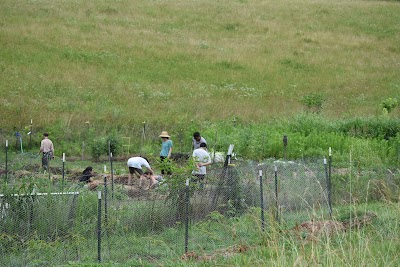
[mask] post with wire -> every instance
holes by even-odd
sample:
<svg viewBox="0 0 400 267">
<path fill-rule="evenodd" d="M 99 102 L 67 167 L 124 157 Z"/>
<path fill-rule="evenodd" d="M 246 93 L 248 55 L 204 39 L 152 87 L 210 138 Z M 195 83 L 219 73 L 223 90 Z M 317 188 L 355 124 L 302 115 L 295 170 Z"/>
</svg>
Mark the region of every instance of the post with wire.
<svg viewBox="0 0 400 267">
<path fill-rule="evenodd" d="M 112 199 L 113 197 L 114 192 L 113 189 L 114 185 L 113 178 L 113 168 L 112 159 L 111 144 L 111 140 L 109 140 L 108 145 L 108 152 L 110 165 L 111 177 L 111 183 Z M 105 169 L 104 169 L 106 173 L 106 166 L 104 166 Z"/>
<path fill-rule="evenodd" d="M 278 192 L 278 178 L 277 169 L 277 165 L 274 165 L 275 182 L 275 200 L 276 216 L 276 220 L 279 224 L 280 223 L 279 214 L 279 209 Z"/>
<path fill-rule="evenodd" d="M 189 179 L 186 179 L 186 197 L 185 214 L 185 253 L 189 252 L 188 251 L 188 241 L 189 217 L 189 200 L 190 202 L 189 195 L 190 191 L 189 186 Z"/>
<path fill-rule="evenodd" d="M 6 140 L 5 147 L 5 165 L 6 163 L 5 168 L 5 183 L 9 182 L 8 181 L 8 140 Z"/>
<path fill-rule="evenodd" d="M 101 227 L 101 219 L 102 211 L 101 207 L 102 203 L 101 204 L 102 193 L 100 189 L 98 192 L 98 217 L 97 232 L 98 246 L 97 250 L 98 262 L 101 263 Z"/>
<path fill-rule="evenodd" d="M 330 146 L 329 149 L 329 164 L 328 162 L 329 167 L 329 171 L 327 184 L 328 196 L 328 202 L 330 215 L 332 218 L 332 197 L 331 182 L 332 164 L 332 150 Z"/>
<path fill-rule="evenodd" d="M 259 174 L 260 190 L 260 198 L 261 216 L 262 230 L 264 233 L 265 228 L 265 224 L 264 207 L 263 190 L 263 174 L 262 170 L 259 170 Z"/>
<path fill-rule="evenodd" d="M 65 153 L 63 153 L 62 156 L 62 178 L 61 189 L 63 192 L 64 187 L 65 173 Z"/>
</svg>

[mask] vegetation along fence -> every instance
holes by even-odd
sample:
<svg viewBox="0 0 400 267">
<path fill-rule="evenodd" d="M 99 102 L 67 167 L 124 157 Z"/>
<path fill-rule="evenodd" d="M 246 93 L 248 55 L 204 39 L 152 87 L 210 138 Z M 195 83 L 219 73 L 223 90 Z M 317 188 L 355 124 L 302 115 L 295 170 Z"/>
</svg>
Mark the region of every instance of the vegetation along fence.
<svg viewBox="0 0 400 267">
<path fill-rule="evenodd" d="M 108 174 L 101 174 L 104 183 L 98 187 L 98 191 L 91 191 L 77 183 L 70 172 L 64 174 L 64 163 L 58 167 L 50 170 L 54 172 L 49 180 L 47 172 L 39 177 L 22 178 L 15 170 L 16 164 L 10 164 L 14 170 L 9 172 L 9 176 L 2 175 L 2 193 L 0 197 L 0 240 L 1 266 L 37 266 L 61 264 L 68 262 L 123 262 L 142 259 L 153 261 L 165 258 L 179 258 L 192 252 L 204 255 L 212 255 L 213 251 L 241 246 L 249 246 L 262 241 L 263 233 L 272 227 L 290 228 L 299 223 L 310 220 L 315 216 L 332 217 L 332 202 L 344 201 L 345 195 L 338 196 L 331 189 L 331 177 L 339 181 L 343 172 L 346 177 L 353 172 L 355 183 L 359 172 L 356 168 L 338 169 L 332 170 L 331 159 L 308 161 L 265 161 L 261 163 L 250 161 L 237 161 L 233 164 L 212 167 L 204 180 L 196 180 L 193 176 L 186 174 L 176 174 L 166 178 L 153 190 L 144 190 L 134 186 L 129 186 L 113 171 Z M 398 179 L 398 174 L 386 171 L 383 172 L 389 180 Z M 37 171 L 30 166 L 26 165 L 19 166 L 28 170 Z M 336 182 L 332 188 L 346 187 Z M 376 192 L 370 196 L 378 197 Z"/>
</svg>

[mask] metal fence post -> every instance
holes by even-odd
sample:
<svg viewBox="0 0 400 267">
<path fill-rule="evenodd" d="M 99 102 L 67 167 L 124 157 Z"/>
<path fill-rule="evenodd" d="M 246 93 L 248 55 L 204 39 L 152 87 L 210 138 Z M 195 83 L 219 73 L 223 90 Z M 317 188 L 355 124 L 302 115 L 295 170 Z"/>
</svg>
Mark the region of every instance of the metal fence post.
<svg viewBox="0 0 400 267">
<path fill-rule="evenodd" d="M 108 201 L 107 201 L 108 199 L 107 194 L 108 196 L 107 179 L 107 175 L 105 175 L 104 178 L 104 213 L 105 211 L 104 222 L 105 226 L 107 226 L 108 220 Z"/>
<path fill-rule="evenodd" d="M 330 178 L 328 173 L 328 169 L 327 162 L 326 158 L 324 158 L 324 164 L 326 180 L 327 192 L 327 196 L 329 212 L 330 219 L 332 219 L 332 209 L 330 195 L 330 189 L 331 191 L 330 184 Z"/>
<path fill-rule="evenodd" d="M 114 175 L 113 164 L 113 155 L 111 151 L 110 153 L 110 161 L 111 177 L 111 184 L 112 200 L 114 197 L 114 177 L 113 173 Z"/>
<path fill-rule="evenodd" d="M 63 192 L 64 187 L 65 171 L 65 153 L 63 153 L 62 156 L 62 176 L 61 189 Z"/>
<path fill-rule="evenodd" d="M 5 167 L 5 183 L 9 182 L 8 181 L 8 140 L 6 140 L 5 151 L 5 157 L 6 155 L 5 162 L 6 166 Z"/>
<path fill-rule="evenodd" d="M 263 179 L 262 174 L 262 170 L 259 170 L 259 174 L 260 190 L 260 199 L 261 215 L 262 231 L 264 231 L 265 227 L 264 207 L 263 190 L 263 185 L 262 183 Z"/>
<path fill-rule="evenodd" d="M 279 223 L 280 222 L 279 217 L 279 211 L 278 194 L 278 182 L 277 167 L 278 166 L 274 165 L 274 169 L 275 183 L 275 198 L 276 214 L 276 221 Z"/>
<path fill-rule="evenodd" d="M 188 251 L 188 240 L 189 222 L 189 200 L 190 202 L 189 195 L 189 179 L 186 179 L 186 200 L 185 217 L 185 253 L 189 252 Z"/>
<path fill-rule="evenodd" d="M 332 151 L 330 147 L 329 149 L 329 168 L 328 185 L 328 201 L 330 209 L 331 214 L 332 212 L 332 196 L 331 183 L 332 165 Z"/>
<path fill-rule="evenodd" d="M 101 191 L 98 191 L 98 220 L 97 229 L 98 247 L 97 251 L 98 255 L 98 262 L 101 263 L 101 212 L 102 214 L 101 209 Z"/>
</svg>

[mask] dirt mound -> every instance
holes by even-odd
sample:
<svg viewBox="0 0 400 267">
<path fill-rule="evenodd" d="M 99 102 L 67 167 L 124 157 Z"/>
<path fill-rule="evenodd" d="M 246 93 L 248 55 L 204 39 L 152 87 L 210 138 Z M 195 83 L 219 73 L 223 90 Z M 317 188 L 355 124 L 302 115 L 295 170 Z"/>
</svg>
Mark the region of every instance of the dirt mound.
<svg viewBox="0 0 400 267">
<path fill-rule="evenodd" d="M 317 221 L 313 220 L 304 222 L 299 225 L 296 225 L 293 229 L 302 239 L 311 240 L 317 240 L 325 236 L 331 236 L 339 233 L 344 232 L 352 228 L 360 228 L 372 223 L 373 219 L 377 216 L 376 213 L 368 212 L 361 216 L 356 216 L 350 220 L 341 221 L 331 220 L 323 220 Z"/>
</svg>

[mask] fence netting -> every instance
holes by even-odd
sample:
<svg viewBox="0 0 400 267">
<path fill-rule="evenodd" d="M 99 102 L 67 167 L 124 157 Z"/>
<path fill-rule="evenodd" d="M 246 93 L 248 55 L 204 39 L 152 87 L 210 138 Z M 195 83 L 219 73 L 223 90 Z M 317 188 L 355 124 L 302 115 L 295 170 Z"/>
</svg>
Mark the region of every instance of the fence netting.
<svg viewBox="0 0 400 267">
<path fill-rule="evenodd" d="M 40 182 L 42 191 L 19 188 L 18 192 L 6 190 L 7 186 L 18 185 L 22 178 L 21 172 L 39 172 L 36 157 L 27 154 L 24 163 L 12 162 L 8 167 L 8 176 L 6 182 L 3 173 L 1 179 L 3 185 L 0 200 L 0 266 L 39 266 L 63 264 L 70 262 L 109 262 L 122 263 L 138 259 L 144 259 L 156 262 L 165 259 L 179 259 L 185 252 L 193 251 L 199 254 L 212 255 L 213 252 L 237 246 L 250 246 L 261 241 L 263 230 L 267 231 L 272 224 L 278 224 L 287 227 L 312 219 L 316 210 L 328 217 L 329 201 L 328 175 L 326 161 L 319 159 L 311 161 L 280 161 L 268 160 L 260 163 L 251 161 L 237 161 L 226 166 L 212 165 L 203 181 L 187 173 L 166 177 L 155 189 L 147 190 L 137 187 L 137 178 L 131 187 L 122 176 L 106 174 L 105 184 L 98 187 L 101 192 L 101 199 L 96 191 L 91 191 L 78 184 L 72 173 L 65 171 L 66 180 L 65 185 L 61 183 L 61 167 L 54 162 L 50 163 L 51 178 L 48 183 Z M 396 172 L 387 176 L 392 180 L 399 179 Z M 332 175 L 337 175 L 341 171 L 335 170 Z M 48 192 L 43 192 L 43 187 L 48 188 Z M 29 179 L 30 183 L 36 183 L 34 179 Z M 42 178 L 49 178 L 45 172 Z"/>
</svg>

